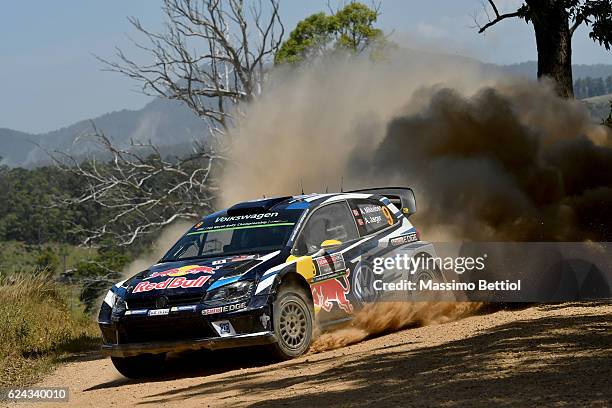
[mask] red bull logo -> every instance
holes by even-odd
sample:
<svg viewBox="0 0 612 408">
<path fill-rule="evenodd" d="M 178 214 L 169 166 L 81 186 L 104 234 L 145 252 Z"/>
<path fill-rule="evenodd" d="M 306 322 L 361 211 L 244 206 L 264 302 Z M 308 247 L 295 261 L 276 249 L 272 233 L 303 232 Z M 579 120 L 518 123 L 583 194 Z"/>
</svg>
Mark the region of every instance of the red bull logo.
<svg viewBox="0 0 612 408">
<path fill-rule="evenodd" d="M 190 274 L 207 273 L 212 274 L 214 273 L 214 269 L 208 266 L 192 265 L 188 265 L 177 268 L 174 268 L 159 272 L 155 272 L 145 279 L 151 279 L 156 277 L 165 276 L 170 276 L 174 277 L 187 275 Z"/>
<path fill-rule="evenodd" d="M 157 290 L 181 288 L 194 288 L 201 287 L 207 282 L 210 277 L 209 275 L 205 275 L 199 277 L 195 279 L 190 280 L 184 277 L 169 278 L 161 282 L 156 283 L 148 282 L 140 282 L 134 289 L 131 293 L 149 292 L 147 291 Z"/>
<path fill-rule="evenodd" d="M 313 284 L 311 288 L 314 306 L 319 307 L 327 312 L 331 311 L 335 303 L 344 311 L 347 313 L 352 313 L 354 308 L 346 296 L 350 290 L 349 275 L 351 270 L 347 269 L 345 275 L 339 278 L 330 279 L 319 283 Z M 344 282 L 344 285 L 340 282 L 341 278 Z"/>
</svg>

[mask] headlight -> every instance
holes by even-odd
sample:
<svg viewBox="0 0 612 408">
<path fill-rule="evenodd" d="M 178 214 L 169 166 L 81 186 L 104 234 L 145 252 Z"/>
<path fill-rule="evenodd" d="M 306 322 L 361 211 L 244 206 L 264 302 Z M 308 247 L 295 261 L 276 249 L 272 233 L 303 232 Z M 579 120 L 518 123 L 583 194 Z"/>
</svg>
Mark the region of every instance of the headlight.
<svg viewBox="0 0 612 408">
<path fill-rule="evenodd" d="M 124 312 L 126 309 L 126 305 L 125 300 L 113 291 L 109 291 L 104 299 L 104 303 L 108 304 L 112 309 L 112 314 L 117 315 Z"/>
<path fill-rule="evenodd" d="M 104 303 L 106 303 L 110 308 L 114 307 L 115 304 L 117 299 L 120 298 L 111 290 L 109 290 L 106 295 L 104 299 Z"/>
<path fill-rule="evenodd" d="M 240 281 L 235 283 L 227 285 L 212 291 L 208 292 L 204 297 L 203 302 L 228 302 L 237 301 L 245 298 L 249 296 L 253 285 L 253 281 Z"/>
<path fill-rule="evenodd" d="M 114 315 L 118 315 L 126 311 L 126 304 L 125 300 L 120 297 L 117 296 L 116 299 L 115 303 L 112 309 L 112 314 Z"/>
</svg>

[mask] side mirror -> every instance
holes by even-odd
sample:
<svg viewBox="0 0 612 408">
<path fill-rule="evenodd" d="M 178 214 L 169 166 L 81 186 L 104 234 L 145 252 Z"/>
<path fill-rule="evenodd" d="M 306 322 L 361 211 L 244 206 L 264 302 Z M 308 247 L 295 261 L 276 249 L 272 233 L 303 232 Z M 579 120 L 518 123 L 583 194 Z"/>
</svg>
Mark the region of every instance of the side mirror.
<svg viewBox="0 0 612 408">
<path fill-rule="evenodd" d="M 317 257 L 325 255 L 327 249 L 336 247 L 342 244 L 342 242 L 338 240 L 324 240 L 320 245 L 320 249 L 311 256 L 316 257 Z"/>
<path fill-rule="evenodd" d="M 321 243 L 320 246 L 322 249 L 331 248 L 338 246 L 342 244 L 342 242 L 338 240 L 330 239 L 331 240 L 326 240 Z"/>
</svg>

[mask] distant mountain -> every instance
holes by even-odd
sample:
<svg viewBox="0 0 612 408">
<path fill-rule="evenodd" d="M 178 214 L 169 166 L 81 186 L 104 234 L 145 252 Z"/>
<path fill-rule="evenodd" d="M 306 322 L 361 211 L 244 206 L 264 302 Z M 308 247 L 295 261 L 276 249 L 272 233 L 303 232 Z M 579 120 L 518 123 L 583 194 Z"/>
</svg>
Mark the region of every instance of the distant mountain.
<svg viewBox="0 0 612 408">
<path fill-rule="evenodd" d="M 596 64 L 592 65 L 576 64 L 572 66 L 573 80 L 589 77 L 593 78 L 606 77 L 612 74 L 612 64 Z M 526 62 L 515 64 L 500 66 L 501 69 L 513 75 L 526 77 L 535 79 L 537 76 L 537 61 L 529 61 Z"/>
<path fill-rule="evenodd" d="M 13 166 L 22 164 L 24 160 L 35 147 L 35 143 L 39 143 L 39 136 L 4 128 L 0 128 L 0 156 L 2 159 L 1 163 L 11 165 Z"/>
<path fill-rule="evenodd" d="M 30 134 L 9 129 L 0 129 L 0 155 L 3 159 L 2 163 L 11 166 L 36 166 L 50 161 L 47 154 L 34 143 L 40 144 L 43 149 L 65 151 L 78 156 L 97 150 L 96 146 L 90 142 L 82 141 L 74 143 L 75 138 L 93 132 L 92 123 L 121 147 L 129 146 L 131 140 L 143 142 L 149 141 L 163 148 L 165 153 L 178 153 L 186 151 L 195 139 L 201 140 L 207 136 L 207 128 L 205 123 L 179 102 L 160 99 L 156 99 L 139 110 L 123 110 L 109 113 L 93 119 L 81 121 L 67 127 L 41 134 Z"/>
</svg>

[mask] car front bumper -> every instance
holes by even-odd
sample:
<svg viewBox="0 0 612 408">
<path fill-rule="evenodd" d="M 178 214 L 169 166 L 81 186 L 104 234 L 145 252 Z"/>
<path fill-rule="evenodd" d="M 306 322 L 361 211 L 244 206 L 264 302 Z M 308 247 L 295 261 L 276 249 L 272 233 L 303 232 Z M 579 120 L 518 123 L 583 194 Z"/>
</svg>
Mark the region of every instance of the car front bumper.
<svg viewBox="0 0 612 408">
<path fill-rule="evenodd" d="M 177 311 L 166 311 L 164 315 L 152 314 L 147 310 L 143 313 L 137 313 L 112 315 L 109 308 L 102 310 L 98 321 L 103 337 L 102 352 L 107 355 L 121 357 L 199 349 L 219 349 L 270 344 L 277 341 L 272 325 L 270 298 L 257 296 L 252 298 L 248 305 L 234 311 L 232 307 L 207 308 L 201 304 L 181 308 Z M 226 327 L 225 331 L 221 329 L 222 324 Z"/>
<path fill-rule="evenodd" d="M 273 332 L 267 331 L 255 333 L 245 334 L 240 334 L 233 336 L 186 340 L 159 342 L 116 344 L 102 344 L 102 354 L 115 357 L 124 357 L 133 356 L 141 354 L 156 354 L 168 352 L 178 352 L 182 351 L 203 349 L 216 350 L 226 348 L 230 348 L 271 344 L 277 341 L 276 337 Z"/>
</svg>

